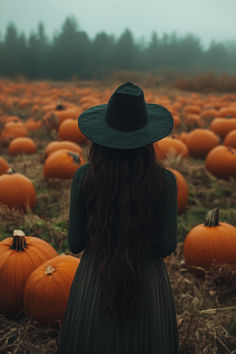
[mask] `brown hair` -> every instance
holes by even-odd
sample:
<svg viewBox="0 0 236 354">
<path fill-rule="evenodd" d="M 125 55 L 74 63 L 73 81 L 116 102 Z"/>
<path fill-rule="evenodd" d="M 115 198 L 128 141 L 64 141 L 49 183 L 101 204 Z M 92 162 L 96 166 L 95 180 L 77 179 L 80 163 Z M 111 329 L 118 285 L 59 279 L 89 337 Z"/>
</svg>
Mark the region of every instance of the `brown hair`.
<svg viewBox="0 0 236 354">
<path fill-rule="evenodd" d="M 101 310 L 118 319 L 132 317 L 139 314 L 144 310 L 143 295 L 143 261 L 145 251 L 149 250 L 154 243 L 158 244 L 158 236 L 162 226 L 162 209 L 165 203 L 164 192 L 164 167 L 156 159 L 153 144 L 131 150 L 122 150 L 114 149 L 95 144 L 92 144 L 89 155 L 89 161 L 90 165 L 88 173 L 83 182 L 83 192 L 86 205 L 88 242 L 86 247 L 93 255 L 101 275 L 102 283 Z"/>
</svg>

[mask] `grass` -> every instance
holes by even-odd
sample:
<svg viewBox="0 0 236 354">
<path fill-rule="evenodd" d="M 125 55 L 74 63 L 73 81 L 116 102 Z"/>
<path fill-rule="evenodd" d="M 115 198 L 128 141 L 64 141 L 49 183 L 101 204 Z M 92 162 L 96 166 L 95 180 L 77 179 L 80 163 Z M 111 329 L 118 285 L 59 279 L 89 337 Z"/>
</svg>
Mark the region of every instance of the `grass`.
<svg viewBox="0 0 236 354">
<path fill-rule="evenodd" d="M 204 166 L 204 160 L 191 158 L 185 159 L 175 156 L 169 156 L 166 164 L 182 173 L 188 184 L 189 196 L 187 205 L 183 213 L 178 215 L 178 246 L 176 250 L 166 261 L 168 271 L 175 300 L 180 343 L 180 353 L 190 354 L 236 353 L 236 312 L 235 308 L 236 300 L 236 271 L 230 267 L 215 267 L 205 274 L 205 278 L 197 278 L 186 268 L 183 257 L 183 243 L 186 236 L 193 227 L 204 222 L 208 211 L 216 207 L 220 207 L 220 220 L 236 226 L 236 195 L 235 180 L 226 180 L 218 179 L 207 172 Z M 12 168 L 28 177 L 34 184 L 37 194 L 37 201 L 35 210 L 24 214 L 16 210 L 11 212 L 6 206 L 0 205 L 0 240 L 12 235 L 13 229 L 22 229 L 26 235 L 32 235 L 37 236 L 51 243 L 59 253 L 71 254 L 68 248 L 67 237 L 71 180 L 45 180 L 43 173 L 44 150 L 49 141 L 57 139 L 57 132 L 44 128 L 31 134 L 37 145 L 37 153 L 32 155 L 9 156 L 6 144 L 1 147 L 1 156 L 6 159 Z M 56 353 L 57 344 L 60 336 L 59 330 L 44 327 L 39 325 L 35 320 L 27 318 L 22 315 L 15 319 L 8 319 L 0 314 L 0 353 Z M 22 109 L 15 105 L 11 107 L 1 105 L 0 108 L 10 115 L 18 115 L 24 120 L 30 116 L 30 107 Z M 171 98 L 175 97 L 175 93 L 171 93 Z M 86 157 L 87 145 L 84 149 Z"/>
</svg>

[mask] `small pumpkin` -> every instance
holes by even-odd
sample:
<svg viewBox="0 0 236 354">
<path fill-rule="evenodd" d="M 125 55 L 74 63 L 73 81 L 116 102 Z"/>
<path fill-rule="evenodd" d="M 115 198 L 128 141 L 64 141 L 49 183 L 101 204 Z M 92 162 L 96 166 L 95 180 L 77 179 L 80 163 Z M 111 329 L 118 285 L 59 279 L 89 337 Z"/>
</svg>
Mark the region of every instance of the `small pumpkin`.
<svg viewBox="0 0 236 354">
<path fill-rule="evenodd" d="M 20 230 L 14 230 L 13 237 L 7 237 L 0 242 L 0 313 L 10 317 L 16 316 L 23 308 L 23 293 L 25 282 L 32 271 L 45 261 L 58 255 L 57 251 L 47 242 L 35 236 L 25 236 L 24 232 Z"/>
<path fill-rule="evenodd" d="M 70 119 L 66 119 L 60 124 L 58 132 L 58 135 L 61 140 L 68 140 L 82 145 L 86 143 L 88 139 L 87 138 L 80 130 L 78 126 L 77 120 Z"/>
<path fill-rule="evenodd" d="M 188 147 L 190 155 L 194 157 L 205 157 L 210 150 L 216 146 L 219 145 L 220 140 L 218 136 L 213 132 L 208 129 L 195 129 L 190 132 L 186 138 L 185 142 Z"/>
<path fill-rule="evenodd" d="M 167 158 L 169 154 L 173 154 L 183 156 L 181 157 L 185 158 L 189 156 L 189 151 L 187 145 L 178 139 L 174 136 L 172 137 L 168 137 L 164 138 L 159 141 L 158 141 L 153 144 L 156 155 L 158 159 L 163 160 Z"/>
<path fill-rule="evenodd" d="M 36 191 L 34 186 L 32 182 L 25 176 L 19 173 L 14 173 L 10 168 L 6 174 L 0 175 L 0 202 L 6 205 L 11 208 L 19 209 L 26 212 L 28 207 L 34 209 L 36 201 Z"/>
<path fill-rule="evenodd" d="M 236 265 L 236 227 L 226 222 L 219 222 L 219 208 L 215 208 L 208 213 L 205 223 L 196 226 L 190 230 L 185 239 L 183 252 L 186 265 L 190 270 L 197 271 L 199 267 L 208 270 L 214 262 L 217 264 L 231 264 Z"/>
<path fill-rule="evenodd" d="M 224 145 L 218 145 L 209 152 L 206 157 L 205 162 L 205 166 L 208 171 L 214 175 L 219 178 L 223 178 L 228 179 L 226 178 L 232 177 L 236 178 L 236 149 L 231 148 Z"/>
<path fill-rule="evenodd" d="M 45 157 L 49 156 L 52 152 L 64 149 L 68 149 L 68 150 L 76 152 L 82 155 L 82 148 L 77 144 L 73 142 L 69 141 L 52 141 L 54 142 L 50 142 L 45 149 Z"/>
<path fill-rule="evenodd" d="M 210 131 L 211 130 L 218 135 L 223 139 L 224 139 L 227 134 L 231 131 L 235 129 L 236 129 L 236 118 L 216 118 L 214 119 L 213 119 L 209 127 Z"/>
<path fill-rule="evenodd" d="M 24 294 L 24 312 L 28 317 L 32 317 L 41 323 L 41 324 L 60 328 L 63 320 L 69 296 L 71 285 L 76 271 L 80 262 L 79 258 L 68 255 L 60 255 L 45 262 L 32 272 L 25 283 Z"/>
<path fill-rule="evenodd" d="M 232 147 L 232 148 L 236 149 L 236 129 L 235 129 L 231 131 L 225 136 L 224 143 L 224 145 Z"/>
<path fill-rule="evenodd" d="M 9 166 L 7 162 L 6 162 L 4 158 L 0 157 L 0 175 L 5 174 L 9 168 Z"/>
<path fill-rule="evenodd" d="M 44 177 L 47 179 L 52 178 L 69 179 L 73 178 L 73 176 L 75 172 L 81 165 L 85 163 L 85 162 L 82 156 L 78 153 L 65 149 L 61 150 L 60 150 L 52 152 L 47 158 L 44 164 L 44 168 L 43 169 L 44 173 Z"/>
<path fill-rule="evenodd" d="M 20 138 L 16 138 L 11 141 L 8 147 L 8 151 L 10 155 L 16 155 L 24 153 L 27 154 L 31 154 L 35 153 L 37 149 L 36 146 L 35 142 L 30 138 L 26 137 L 18 137 Z"/>
</svg>

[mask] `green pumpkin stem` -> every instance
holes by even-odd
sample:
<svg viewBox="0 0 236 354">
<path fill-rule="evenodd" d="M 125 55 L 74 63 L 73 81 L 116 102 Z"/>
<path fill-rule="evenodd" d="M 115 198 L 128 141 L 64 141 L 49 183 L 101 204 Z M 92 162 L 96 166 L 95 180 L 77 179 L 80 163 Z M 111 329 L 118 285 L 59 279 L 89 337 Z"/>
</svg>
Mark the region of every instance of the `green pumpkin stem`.
<svg viewBox="0 0 236 354">
<path fill-rule="evenodd" d="M 10 248 L 17 251 L 24 251 L 24 250 L 27 246 L 25 238 L 25 235 L 23 231 L 19 230 L 14 230 L 13 235 L 13 240 L 12 244 Z"/>
<path fill-rule="evenodd" d="M 80 164 L 81 163 L 80 156 L 78 153 L 68 152 L 67 154 L 73 158 L 73 162 L 76 164 Z"/>
<path fill-rule="evenodd" d="M 209 226 L 211 227 L 218 226 L 219 224 L 219 208 L 216 208 L 208 212 L 205 223 L 205 226 Z"/>
</svg>

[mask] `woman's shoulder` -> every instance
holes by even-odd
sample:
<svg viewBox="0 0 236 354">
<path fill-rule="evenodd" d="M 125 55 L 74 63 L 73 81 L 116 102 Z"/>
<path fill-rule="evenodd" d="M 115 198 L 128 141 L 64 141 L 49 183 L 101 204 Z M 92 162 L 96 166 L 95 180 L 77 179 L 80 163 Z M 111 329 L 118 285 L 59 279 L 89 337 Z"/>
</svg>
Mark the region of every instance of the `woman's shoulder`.
<svg viewBox="0 0 236 354">
<path fill-rule="evenodd" d="M 167 186 L 173 186 L 173 188 L 176 188 L 177 187 L 177 183 L 176 178 L 173 172 L 166 168 L 164 168 L 164 172 Z"/>
<path fill-rule="evenodd" d="M 87 163 L 85 164 L 84 164 L 78 168 L 74 174 L 73 179 L 79 181 L 77 180 L 83 179 L 83 178 L 86 174 L 89 168 L 89 164 Z"/>
</svg>

